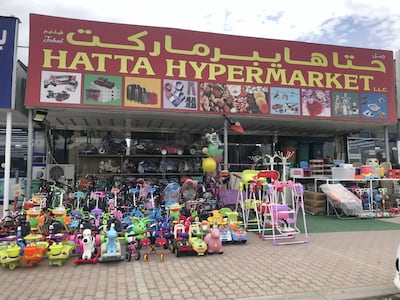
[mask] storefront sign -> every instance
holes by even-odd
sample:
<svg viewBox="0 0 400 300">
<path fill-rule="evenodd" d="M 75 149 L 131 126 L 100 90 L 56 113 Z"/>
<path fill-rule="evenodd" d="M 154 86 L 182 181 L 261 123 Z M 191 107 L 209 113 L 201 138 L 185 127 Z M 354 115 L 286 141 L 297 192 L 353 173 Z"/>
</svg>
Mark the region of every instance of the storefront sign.
<svg viewBox="0 0 400 300">
<path fill-rule="evenodd" d="M 392 122 L 397 121 L 394 81 L 394 70 L 393 53 L 389 51 L 345 47 L 225 35 L 174 29 L 96 22 L 45 16 L 32 14 L 30 22 L 30 45 L 28 79 L 26 102 L 27 107 L 64 107 L 124 110 L 153 110 L 227 114 L 254 114 L 268 116 L 316 119 Z"/>
<path fill-rule="evenodd" d="M 17 23 L 18 19 L 11 17 L 0 17 L 0 86 L 0 109 L 15 109 L 14 96 L 13 80 L 15 72 L 16 43 Z"/>
</svg>

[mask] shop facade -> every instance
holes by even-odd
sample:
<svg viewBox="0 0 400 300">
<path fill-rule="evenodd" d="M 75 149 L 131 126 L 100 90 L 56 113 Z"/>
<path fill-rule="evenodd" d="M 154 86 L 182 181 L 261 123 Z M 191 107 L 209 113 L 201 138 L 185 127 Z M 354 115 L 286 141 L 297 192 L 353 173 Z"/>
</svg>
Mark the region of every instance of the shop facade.
<svg viewBox="0 0 400 300">
<path fill-rule="evenodd" d="M 180 175 L 201 176 L 203 172 L 201 165 L 206 134 L 216 132 L 219 136 L 225 152 L 221 163 L 226 170 L 239 171 L 252 165 L 251 156 L 272 154 L 276 151 L 294 150 L 296 154 L 293 165 L 316 158 L 347 159 L 347 137 L 351 136 L 397 140 L 397 120 L 393 53 L 386 51 L 233 36 L 164 28 L 116 24 L 53 17 L 31 14 L 29 67 L 25 101 L 25 106 L 33 112 L 45 112 L 45 122 L 35 130 L 34 173 L 51 175 L 51 171 L 62 165 L 62 174 L 79 178 L 95 174 L 117 174 L 128 176 L 151 174 L 164 178 Z M 99 152 L 107 136 L 112 147 L 103 154 Z M 231 130 L 236 121 L 243 127 L 244 133 Z M 161 150 L 169 146 L 171 152 L 163 155 Z M 123 151 L 118 150 L 118 143 L 125 143 Z M 177 148 L 182 148 L 183 154 L 177 155 Z M 385 151 L 382 160 L 390 159 Z"/>
</svg>

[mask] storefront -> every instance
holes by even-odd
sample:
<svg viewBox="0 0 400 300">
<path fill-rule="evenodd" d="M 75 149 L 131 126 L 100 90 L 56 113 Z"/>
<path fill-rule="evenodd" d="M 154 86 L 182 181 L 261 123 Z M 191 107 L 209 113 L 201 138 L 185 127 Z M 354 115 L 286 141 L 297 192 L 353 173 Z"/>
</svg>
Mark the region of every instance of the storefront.
<svg viewBox="0 0 400 300">
<path fill-rule="evenodd" d="M 127 175 L 138 175 L 138 165 L 148 158 L 147 167 L 157 161 L 158 174 L 163 158 L 157 149 L 168 146 L 184 147 L 184 155 L 178 159 L 170 156 L 173 173 L 201 175 L 200 162 L 205 133 L 217 132 L 225 147 L 224 167 L 235 171 L 251 164 L 248 156 L 284 151 L 285 147 L 296 151 L 295 164 L 308 159 L 340 156 L 345 159 L 347 148 L 336 146 L 339 139 L 344 146 L 347 136 L 367 132 L 372 137 L 384 137 L 388 132 L 395 135 L 397 121 L 393 53 L 389 51 L 353 48 L 285 41 L 250 38 L 174 29 L 105 23 L 36 15 L 32 14 L 30 28 L 30 61 L 25 105 L 34 111 L 44 111 L 47 142 L 51 155 L 46 157 L 46 165 L 72 165 L 75 174 L 80 177 L 106 170 Z M 96 153 L 106 135 L 110 133 L 113 141 L 128 141 L 129 152 L 117 153 L 110 151 L 106 157 Z M 245 133 L 239 133 L 230 129 L 238 121 Z M 123 171 L 130 162 L 133 168 Z M 192 147 L 198 150 L 191 154 Z"/>
</svg>

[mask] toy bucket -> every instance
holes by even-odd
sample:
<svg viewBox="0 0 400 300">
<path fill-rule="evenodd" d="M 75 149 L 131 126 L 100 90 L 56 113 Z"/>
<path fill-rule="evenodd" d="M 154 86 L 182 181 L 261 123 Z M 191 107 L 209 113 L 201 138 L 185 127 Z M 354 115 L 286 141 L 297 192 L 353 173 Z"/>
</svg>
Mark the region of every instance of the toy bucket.
<svg viewBox="0 0 400 300">
<path fill-rule="evenodd" d="M 63 250 L 63 245 L 61 244 L 54 244 L 49 247 L 50 253 L 50 255 L 57 255 L 61 254 L 62 248 Z"/>
<path fill-rule="evenodd" d="M 32 218 L 28 220 L 30 221 L 29 222 L 31 229 L 36 229 L 38 227 L 39 223 L 39 219 L 37 218 Z"/>
<path fill-rule="evenodd" d="M 29 245 L 24 248 L 24 256 L 28 257 L 32 257 L 35 256 L 38 251 L 38 247 L 35 245 Z"/>
<path fill-rule="evenodd" d="M 48 250 L 49 244 L 50 243 L 43 241 L 41 241 L 36 243 L 38 251 L 42 256 L 47 250 Z"/>
<path fill-rule="evenodd" d="M 20 249 L 22 249 L 18 246 L 9 246 L 6 250 L 7 255 L 10 257 L 18 257 L 20 252 Z"/>
</svg>

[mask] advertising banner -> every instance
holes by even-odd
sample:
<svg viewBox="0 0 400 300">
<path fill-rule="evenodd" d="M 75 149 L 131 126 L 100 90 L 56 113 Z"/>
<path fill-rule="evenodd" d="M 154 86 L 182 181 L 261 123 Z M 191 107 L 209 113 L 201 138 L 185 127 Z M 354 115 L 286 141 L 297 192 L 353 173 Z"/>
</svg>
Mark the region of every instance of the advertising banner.
<svg viewBox="0 0 400 300">
<path fill-rule="evenodd" d="M 30 45 L 28 79 L 25 103 L 28 107 L 65 107 L 86 109 L 127 110 L 150 110 L 180 112 L 190 111 L 203 114 L 237 114 L 276 117 L 292 117 L 302 119 L 346 120 L 393 123 L 397 122 L 395 92 L 393 52 L 389 51 L 346 47 L 226 35 L 167 28 L 151 27 L 78 20 L 32 14 L 30 18 Z"/>
<path fill-rule="evenodd" d="M 15 72 L 16 43 L 17 29 L 18 19 L 13 17 L 0 17 L 0 85 L 0 109 L 15 109 L 14 96 L 13 80 Z"/>
</svg>

